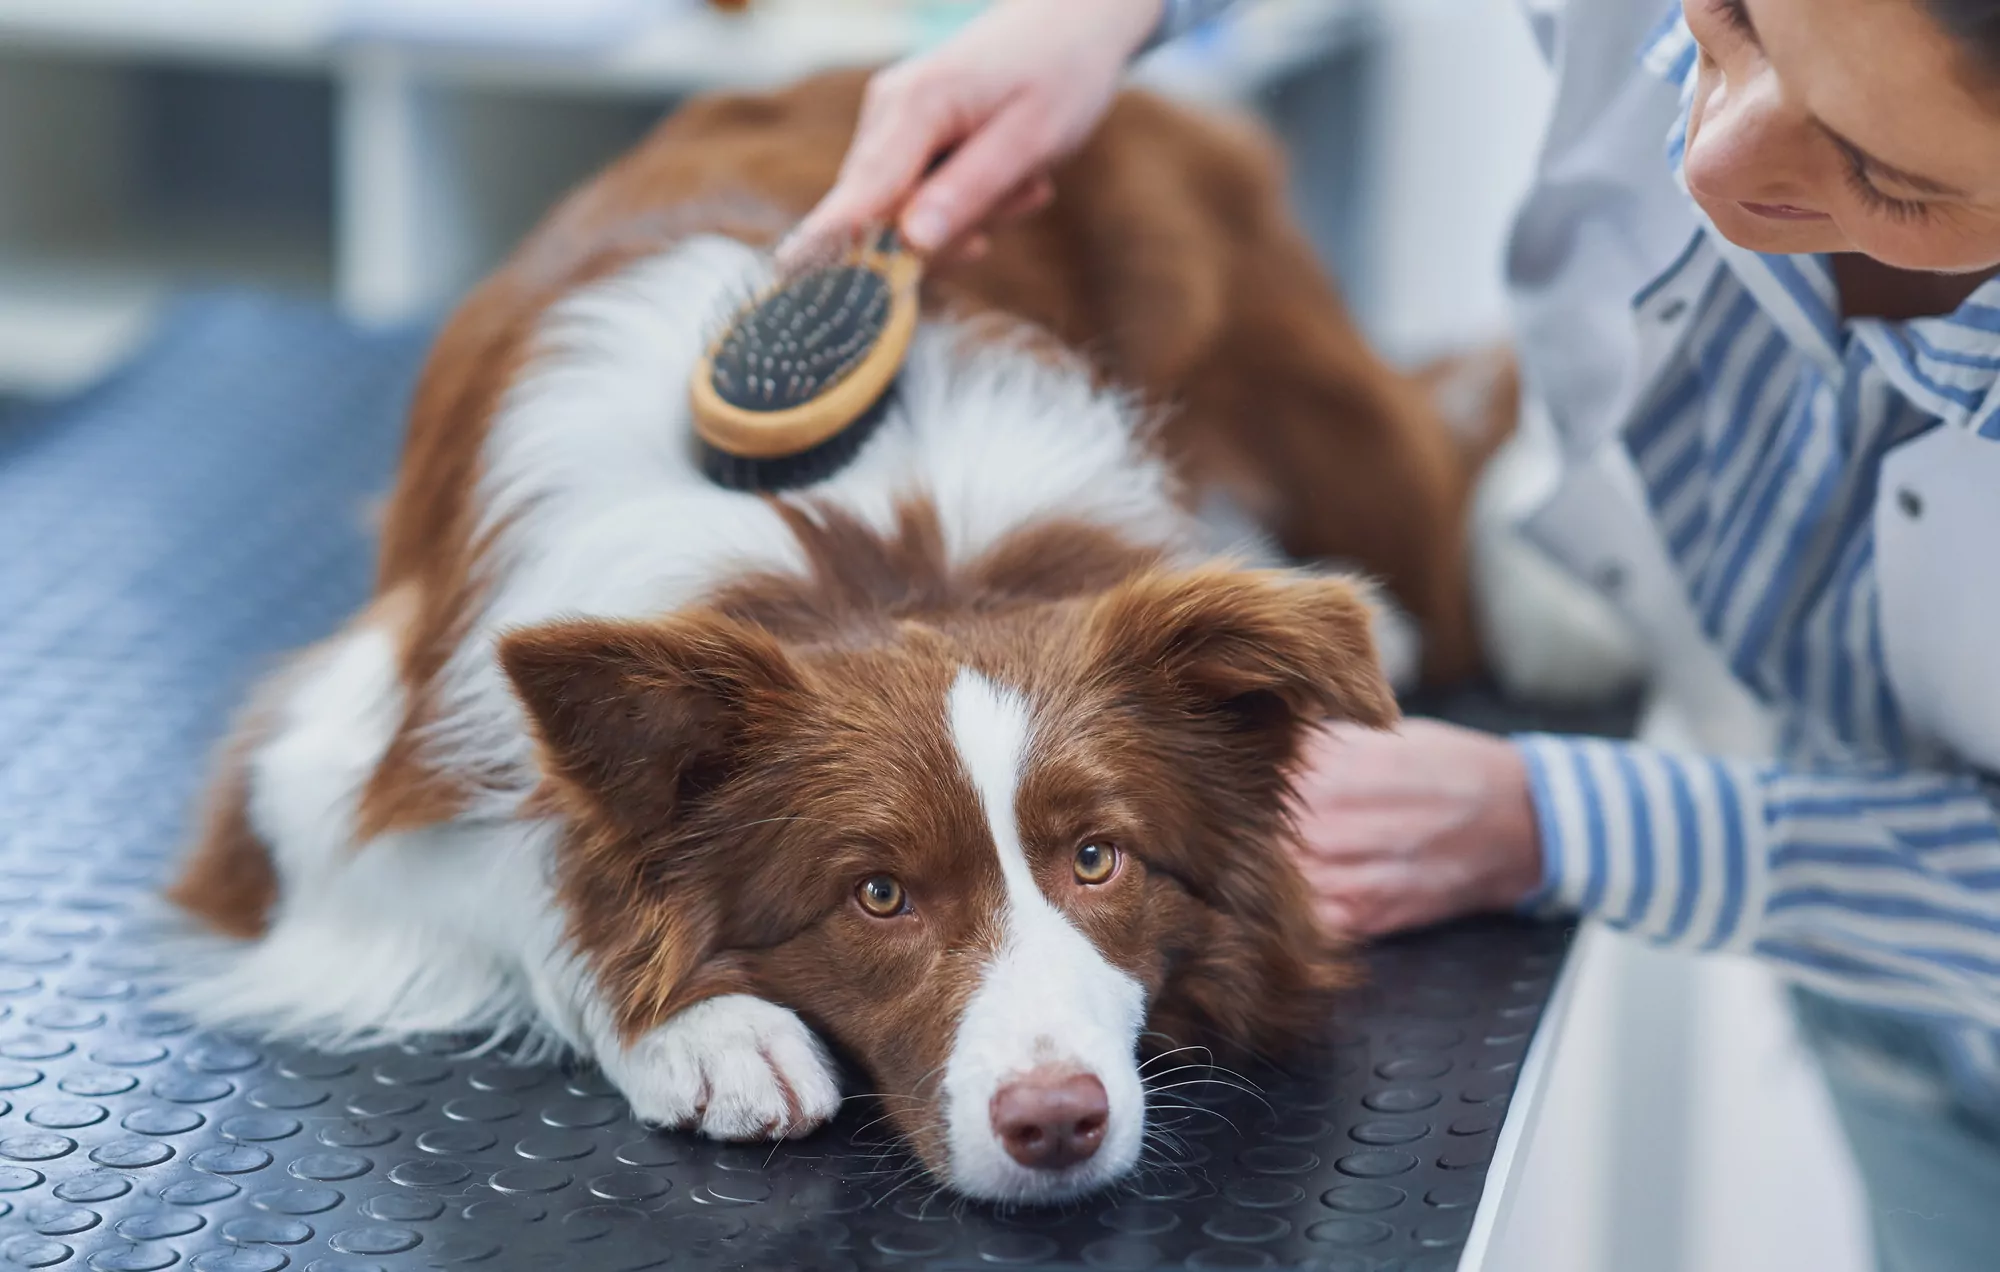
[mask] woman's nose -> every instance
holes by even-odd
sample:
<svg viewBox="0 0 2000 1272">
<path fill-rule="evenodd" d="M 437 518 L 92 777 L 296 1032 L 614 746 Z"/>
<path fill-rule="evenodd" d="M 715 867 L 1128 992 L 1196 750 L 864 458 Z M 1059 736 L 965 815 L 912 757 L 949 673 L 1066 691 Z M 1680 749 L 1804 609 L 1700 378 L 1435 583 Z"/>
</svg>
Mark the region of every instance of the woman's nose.
<svg viewBox="0 0 2000 1272">
<path fill-rule="evenodd" d="M 1732 201 L 1816 205 L 1820 182 L 1812 157 L 1817 152 L 1808 115 L 1784 98 L 1775 77 L 1767 71 L 1733 80 L 1719 74 L 1704 78 L 1695 107 L 1685 159 L 1685 174 L 1692 190 L 1706 197 Z"/>
</svg>

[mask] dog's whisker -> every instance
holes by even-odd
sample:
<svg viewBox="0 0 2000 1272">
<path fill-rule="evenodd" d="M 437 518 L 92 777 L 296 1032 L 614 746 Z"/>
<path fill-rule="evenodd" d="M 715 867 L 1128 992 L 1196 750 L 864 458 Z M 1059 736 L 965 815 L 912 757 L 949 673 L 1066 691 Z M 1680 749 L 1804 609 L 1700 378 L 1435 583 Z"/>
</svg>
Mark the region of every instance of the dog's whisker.
<svg viewBox="0 0 2000 1272">
<path fill-rule="evenodd" d="M 1152 1073 L 1141 1073 L 1142 1080 L 1151 1082 L 1180 1073 L 1191 1072 L 1217 1073 L 1226 1071 L 1217 1070 L 1214 1066 L 1205 1064 L 1187 1064 Z"/>
<path fill-rule="evenodd" d="M 1246 1075 L 1235 1070 L 1212 1063 L 1188 1067 L 1197 1067 L 1204 1068 L 1215 1074 L 1237 1081 L 1255 1093 L 1262 1094 L 1263 1089 L 1261 1085 Z"/>
<path fill-rule="evenodd" d="M 860 1160 L 872 1169 L 856 1173 L 854 1178 L 898 1178 L 921 1168 L 921 1164 L 910 1154 L 894 1146 L 871 1154 Z"/>
<path fill-rule="evenodd" d="M 1201 1108 L 1197 1106 L 1190 1106 L 1190 1111 L 1198 1111 L 1206 1113 L 1213 1117 L 1232 1132 L 1240 1137 L 1242 1133 L 1242 1129 L 1235 1120 L 1228 1115 L 1217 1110 Z"/>
<path fill-rule="evenodd" d="M 1220 1079 L 1188 1079 L 1181 1082 L 1151 1089 L 1157 1091 L 1179 1090 L 1194 1087 L 1214 1086 L 1240 1092 L 1257 1101 L 1267 1112 L 1274 1111 L 1272 1106 L 1259 1091 Z"/>
<path fill-rule="evenodd" d="M 946 1192 L 944 1185 L 939 1184 L 930 1191 L 917 1206 L 917 1215 L 920 1221 L 928 1217 L 928 1207 Z"/>
<path fill-rule="evenodd" d="M 1142 1061 L 1138 1067 L 1142 1074 L 1151 1066 L 1174 1056 L 1190 1052 L 1200 1052 L 1212 1055 L 1210 1049 L 1204 1046 L 1194 1045 L 1185 1045 L 1172 1048 L 1155 1054 Z"/>
<path fill-rule="evenodd" d="M 870 1160 L 871 1169 L 852 1173 L 850 1177 L 857 1180 L 875 1180 L 900 1178 L 911 1173 L 914 1167 L 905 1155 L 898 1153 L 886 1153 Z"/>
<path fill-rule="evenodd" d="M 1152 1075 L 1147 1075 L 1149 1085 L 1161 1078 L 1185 1071 L 1200 1071 L 1213 1076 L 1197 1080 L 1202 1081 L 1225 1082 L 1260 1099 L 1265 1095 L 1262 1087 L 1246 1076 L 1228 1069 L 1211 1065 L 1189 1065 Z"/>
<path fill-rule="evenodd" d="M 1174 1106 L 1179 1112 L 1204 1114 L 1213 1117 L 1234 1128 L 1236 1123 L 1224 1112 L 1196 1103 L 1191 1102 Z M 1181 1121 L 1171 1124 L 1175 1127 L 1187 1125 L 1187 1121 Z"/>
<path fill-rule="evenodd" d="M 911 1183 L 924 1176 L 924 1172 L 920 1169 L 909 1172 L 906 1177 L 876 1199 L 874 1206 L 879 1207 L 884 1205 L 899 1192 Z"/>
<path fill-rule="evenodd" d="M 861 1137 L 886 1122 L 891 1122 L 891 1115 L 885 1113 L 857 1127 L 853 1134 L 857 1137 Z M 868 1138 L 872 1147 L 875 1143 L 893 1144 L 901 1138 L 892 1126 L 879 1137 L 873 1136 Z"/>
<path fill-rule="evenodd" d="M 1159 1091 L 1174 1090 L 1197 1086 L 1220 1086 L 1262 1099 L 1262 1093 L 1254 1088 L 1219 1077 L 1197 1077 L 1182 1079 L 1172 1083 L 1150 1086 L 1146 1089 Z"/>
<path fill-rule="evenodd" d="M 888 1176 L 909 1168 L 913 1156 L 898 1144 L 889 1144 L 855 1160 L 862 1166 L 866 1166 L 866 1176 Z"/>
<path fill-rule="evenodd" d="M 948 1060 L 938 1063 L 928 1070 L 913 1083 L 913 1089 L 918 1092 L 922 1092 L 926 1086 L 934 1080 L 941 1080 L 944 1070 L 947 1066 Z M 914 1095 L 912 1098 L 921 1098 Z"/>
<path fill-rule="evenodd" d="M 893 1114 L 885 1112 L 881 1115 L 865 1123 L 853 1133 L 859 1135 L 881 1124 L 892 1120 Z"/>
<path fill-rule="evenodd" d="M 1143 1153 L 1135 1165 L 1135 1172 L 1145 1172 L 1156 1173 L 1164 1176 L 1171 1172 L 1185 1172 L 1187 1166 L 1183 1160 L 1177 1160 L 1158 1153 Z M 1136 1180 L 1124 1190 L 1128 1196 L 1139 1193 L 1140 1185 Z"/>
<path fill-rule="evenodd" d="M 1182 1116 L 1167 1118 L 1154 1116 L 1156 1111 L 1163 1110 L 1178 1114 L 1197 1111 L 1195 1106 L 1164 1102 L 1157 1104 L 1148 1102 L 1147 1121 L 1142 1134 L 1151 1135 L 1155 1134 L 1177 1138 L 1181 1129 L 1192 1124 L 1192 1119 Z M 1213 1113 L 1214 1110 L 1198 1110 Z"/>
<path fill-rule="evenodd" d="M 1192 1125 L 1192 1115 L 1201 1114 L 1214 1118 L 1236 1130 L 1236 1123 L 1227 1113 L 1195 1100 L 1180 1096 L 1163 1097 L 1158 1093 L 1149 1093 L 1148 1112 L 1156 1108 L 1171 1111 L 1175 1116 L 1171 1121 L 1163 1119 L 1157 1123 L 1162 1126 L 1174 1130 Z"/>
<path fill-rule="evenodd" d="M 919 1172 L 921 1168 L 903 1160 L 891 1166 L 885 1165 L 877 1169 L 861 1172 L 851 1178 L 862 1181 L 906 1181 Z"/>
</svg>

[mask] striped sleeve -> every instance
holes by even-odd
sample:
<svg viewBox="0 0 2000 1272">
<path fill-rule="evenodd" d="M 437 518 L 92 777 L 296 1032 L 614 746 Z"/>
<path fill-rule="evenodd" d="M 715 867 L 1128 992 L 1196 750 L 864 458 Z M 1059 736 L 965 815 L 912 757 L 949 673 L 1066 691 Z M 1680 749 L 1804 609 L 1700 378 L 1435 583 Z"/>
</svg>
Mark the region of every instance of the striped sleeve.
<svg viewBox="0 0 2000 1272">
<path fill-rule="evenodd" d="M 1778 962 L 1796 981 L 1849 1000 L 2000 1028 L 2000 817 L 1987 790 L 1971 777 L 1931 772 L 1832 772 L 1681 756 L 1633 744 L 1532 734 L 1517 740 L 1528 767 L 1546 867 L 1541 906 L 1591 915 L 1666 945 L 1753 953 Z"/>
<path fill-rule="evenodd" d="M 1238 0 L 1163 0 L 1161 19 L 1140 52 L 1145 52 L 1171 41 L 1218 17 L 1225 11 L 1233 7 Z"/>
</svg>

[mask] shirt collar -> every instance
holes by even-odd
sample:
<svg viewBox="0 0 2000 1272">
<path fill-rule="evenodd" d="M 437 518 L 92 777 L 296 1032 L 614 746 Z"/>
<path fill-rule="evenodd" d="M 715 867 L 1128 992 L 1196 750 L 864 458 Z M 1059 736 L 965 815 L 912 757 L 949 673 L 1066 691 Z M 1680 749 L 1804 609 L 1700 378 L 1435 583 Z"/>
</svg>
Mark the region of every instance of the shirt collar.
<svg viewBox="0 0 2000 1272">
<path fill-rule="evenodd" d="M 1898 322 L 1876 319 L 1849 320 L 1848 328 L 1902 395 L 1927 413 L 1949 424 L 1970 428 L 1984 437 L 2000 442 L 2000 279 L 1987 280 L 1951 314 Z"/>
</svg>

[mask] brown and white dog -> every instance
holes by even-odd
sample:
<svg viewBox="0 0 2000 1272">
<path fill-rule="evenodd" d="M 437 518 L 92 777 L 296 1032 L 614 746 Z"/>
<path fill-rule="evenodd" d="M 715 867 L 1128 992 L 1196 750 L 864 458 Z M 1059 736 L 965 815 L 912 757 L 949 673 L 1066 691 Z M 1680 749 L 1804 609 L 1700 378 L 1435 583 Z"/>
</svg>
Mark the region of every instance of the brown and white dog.
<svg viewBox="0 0 2000 1272">
<path fill-rule="evenodd" d="M 1286 849 L 1288 771 L 1305 731 L 1330 717 L 1385 727 L 1397 717 L 1366 592 L 1340 576 L 1251 569 L 1219 558 L 1199 509 L 1221 503 L 1246 512 L 1290 556 L 1349 561 L 1383 582 L 1420 631 L 1423 672 L 1448 679 L 1474 668 L 1463 531 L 1477 454 L 1440 423 L 1423 391 L 1366 350 L 1287 215 L 1274 153 L 1254 133 L 1133 94 L 1061 174 L 1053 207 L 1001 233 L 985 260 L 941 269 L 888 419 L 851 465 L 810 490 L 774 499 L 717 488 L 696 465 L 685 403 L 690 368 L 730 308 L 769 276 L 765 247 L 831 183 L 863 82 L 844 73 L 771 94 L 692 103 L 564 204 L 442 331 L 417 393 L 372 604 L 335 637 L 299 656 L 258 695 L 225 758 L 204 834 L 172 897 L 235 943 L 175 998 L 205 1021 L 344 1046 L 434 1030 L 530 1031 L 597 1062 L 644 1121 L 731 1138 L 795 1136 L 828 1119 L 841 1100 L 829 1042 L 869 1071 L 895 1124 L 931 1171 L 966 1195 L 1013 1202 L 1061 1199 L 1107 1184 L 1135 1166 L 1146 1130 L 1141 1033 L 1270 1052 L 1315 1031 L 1344 969 L 1313 921 Z"/>
</svg>

